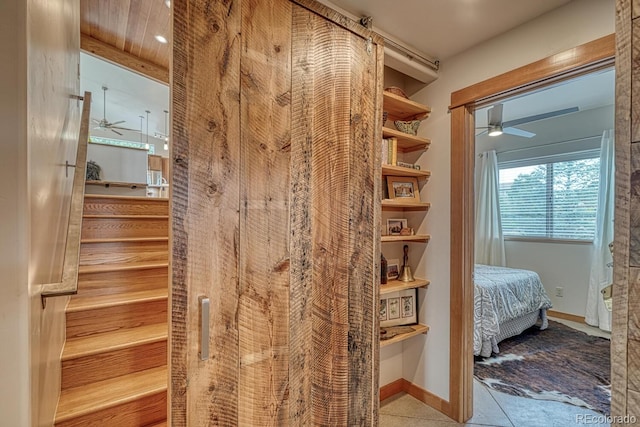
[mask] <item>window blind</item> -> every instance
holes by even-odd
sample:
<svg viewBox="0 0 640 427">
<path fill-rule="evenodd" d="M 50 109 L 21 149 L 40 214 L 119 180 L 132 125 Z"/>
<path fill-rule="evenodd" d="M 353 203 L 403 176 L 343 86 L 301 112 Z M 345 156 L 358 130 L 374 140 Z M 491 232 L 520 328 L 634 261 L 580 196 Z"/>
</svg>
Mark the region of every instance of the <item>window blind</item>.
<svg viewBox="0 0 640 427">
<path fill-rule="evenodd" d="M 572 159 L 566 156 L 540 159 L 536 162 L 529 160 L 526 166 L 501 163 L 499 175 L 500 185 L 499 195 L 503 232 L 505 236 L 533 237 L 555 239 L 592 240 L 595 232 L 599 177 L 599 157 L 594 157 L 598 152 L 593 150 L 587 153 L 583 152 L 579 153 Z"/>
</svg>

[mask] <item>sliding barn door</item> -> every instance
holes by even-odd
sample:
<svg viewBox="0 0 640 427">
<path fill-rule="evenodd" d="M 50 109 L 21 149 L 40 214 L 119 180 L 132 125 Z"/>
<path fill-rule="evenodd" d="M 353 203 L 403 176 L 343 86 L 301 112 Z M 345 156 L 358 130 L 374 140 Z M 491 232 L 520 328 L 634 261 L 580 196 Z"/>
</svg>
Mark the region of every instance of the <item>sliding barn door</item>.
<svg viewBox="0 0 640 427">
<path fill-rule="evenodd" d="M 175 1 L 174 6 L 172 196 L 171 426 L 222 425 L 226 426 L 377 425 L 378 389 L 378 326 L 376 317 L 379 248 L 380 160 L 379 156 L 382 52 L 376 35 L 309 0 Z"/>
</svg>

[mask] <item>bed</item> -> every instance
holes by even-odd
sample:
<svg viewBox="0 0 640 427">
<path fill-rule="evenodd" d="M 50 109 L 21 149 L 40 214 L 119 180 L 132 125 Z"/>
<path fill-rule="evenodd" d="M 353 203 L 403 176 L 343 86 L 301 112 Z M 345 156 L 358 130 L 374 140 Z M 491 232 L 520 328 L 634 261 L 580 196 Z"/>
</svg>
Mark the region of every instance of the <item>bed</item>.
<svg viewBox="0 0 640 427">
<path fill-rule="evenodd" d="M 552 306 L 537 273 L 526 270 L 476 264 L 474 271 L 474 356 L 488 357 L 493 353 L 499 353 L 498 343 L 507 338 L 517 335 L 535 324 L 540 317 L 542 321 L 541 329 L 546 329 L 548 325 L 546 310 Z"/>
</svg>

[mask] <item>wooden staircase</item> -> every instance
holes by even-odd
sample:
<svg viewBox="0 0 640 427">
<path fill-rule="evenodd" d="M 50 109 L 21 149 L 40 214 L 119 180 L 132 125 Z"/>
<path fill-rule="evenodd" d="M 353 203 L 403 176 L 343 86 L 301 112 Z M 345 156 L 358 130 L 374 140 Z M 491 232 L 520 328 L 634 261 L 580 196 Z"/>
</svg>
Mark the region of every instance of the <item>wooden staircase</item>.
<svg viewBox="0 0 640 427">
<path fill-rule="evenodd" d="M 66 341 L 62 356 L 62 389 L 55 420 L 55 426 L 166 426 L 167 403 L 168 271 L 168 199 L 94 195 L 86 195 L 85 199 L 78 279 L 78 293 L 72 297 L 66 311 Z"/>
</svg>

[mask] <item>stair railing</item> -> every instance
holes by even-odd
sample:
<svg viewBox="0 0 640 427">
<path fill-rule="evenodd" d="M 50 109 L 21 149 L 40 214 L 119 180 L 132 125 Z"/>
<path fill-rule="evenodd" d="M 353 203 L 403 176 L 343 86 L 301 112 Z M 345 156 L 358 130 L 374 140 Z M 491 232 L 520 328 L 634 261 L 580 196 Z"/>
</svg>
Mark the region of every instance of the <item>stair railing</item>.
<svg viewBox="0 0 640 427">
<path fill-rule="evenodd" d="M 84 202 L 85 182 L 87 158 L 87 148 L 89 133 L 91 93 L 86 91 L 83 97 L 78 99 L 83 100 L 83 105 L 75 165 L 66 162 L 65 168 L 74 167 L 74 176 L 71 194 L 70 207 L 62 273 L 60 282 L 46 284 L 42 285 L 41 296 L 43 310 L 46 306 L 46 299 L 51 297 L 77 294 L 78 270 L 82 222 Z"/>
</svg>

